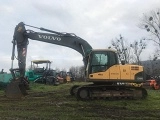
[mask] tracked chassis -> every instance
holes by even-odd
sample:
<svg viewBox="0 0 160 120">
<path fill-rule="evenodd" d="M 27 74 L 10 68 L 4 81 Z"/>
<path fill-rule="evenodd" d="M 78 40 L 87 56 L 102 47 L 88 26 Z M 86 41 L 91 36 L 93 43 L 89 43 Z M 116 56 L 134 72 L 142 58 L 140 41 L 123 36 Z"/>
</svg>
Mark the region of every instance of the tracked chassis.
<svg viewBox="0 0 160 120">
<path fill-rule="evenodd" d="M 147 92 L 144 88 L 140 87 L 127 86 L 123 85 L 99 85 L 92 84 L 88 85 L 80 86 L 76 85 L 71 88 L 70 93 L 71 95 L 75 95 L 78 100 L 83 100 L 100 99 L 145 99 L 147 96 Z"/>
</svg>

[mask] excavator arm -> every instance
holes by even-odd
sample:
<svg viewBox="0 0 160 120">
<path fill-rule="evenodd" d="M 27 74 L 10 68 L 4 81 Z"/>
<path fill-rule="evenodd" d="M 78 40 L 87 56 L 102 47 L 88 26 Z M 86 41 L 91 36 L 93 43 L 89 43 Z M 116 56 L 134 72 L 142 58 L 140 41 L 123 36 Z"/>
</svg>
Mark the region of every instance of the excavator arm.
<svg viewBox="0 0 160 120">
<path fill-rule="evenodd" d="M 23 69 L 21 74 L 23 77 L 24 73 L 26 61 L 27 49 L 28 42 L 29 44 L 28 39 L 44 42 L 54 44 L 63 46 L 71 48 L 75 50 L 80 53 L 83 57 L 84 64 L 86 67 L 88 60 L 87 62 L 87 57 L 90 52 L 92 49 L 88 42 L 79 37 L 74 34 L 66 33 L 62 33 L 46 29 L 42 28 L 38 28 L 38 29 L 51 33 L 45 33 L 35 32 L 31 30 L 26 30 L 25 28 L 25 24 L 21 22 L 16 26 L 14 34 L 14 42 L 12 43 L 17 43 L 18 60 L 19 68 L 22 69 Z M 12 57 L 13 59 L 14 52 L 12 52 Z"/>
<path fill-rule="evenodd" d="M 25 26 L 33 27 L 34 26 L 26 25 L 22 22 L 20 22 L 15 28 L 13 39 L 12 44 L 13 42 L 12 54 L 12 58 L 11 56 L 12 62 L 12 68 L 13 66 L 13 61 L 15 57 L 15 47 L 17 44 L 17 48 L 18 58 L 17 56 L 18 62 L 18 66 L 19 66 L 18 70 L 20 75 L 18 76 L 20 77 L 16 77 L 15 72 L 18 69 L 15 69 L 11 68 L 11 72 L 13 77 L 13 83 L 9 85 L 8 89 L 7 87 L 6 95 L 10 97 L 16 96 L 16 97 L 20 96 L 21 98 L 20 92 L 17 92 L 16 95 L 11 92 L 18 88 L 19 88 L 19 83 L 26 83 L 23 81 L 27 81 L 25 77 L 24 78 L 25 73 L 26 63 L 27 51 L 27 47 L 29 43 L 29 39 L 44 42 L 59 45 L 71 48 L 75 50 L 80 53 L 83 57 L 83 61 L 86 68 L 88 60 L 88 54 L 91 52 L 92 48 L 87 41 L 86 41 L 79 37 L 74 34 L 68 33 L 62 33 L 50 30 L 44 28 L 40 28 L 34 27 L 43 31 L 46 31 L 46 33 L 36 32 L 32 30 L 26 30 Z M 16 85 L 14 81 L 18 81 L 18 86 Z M 21 93 L 27 93 L 23 90 L 17 90 L 20 91 L 24 91 Z M 23 87 L 23 86 L 21 87 L 22 89 Z M 17 87 L 14 87 L 15 86 Z"/>
</svg>

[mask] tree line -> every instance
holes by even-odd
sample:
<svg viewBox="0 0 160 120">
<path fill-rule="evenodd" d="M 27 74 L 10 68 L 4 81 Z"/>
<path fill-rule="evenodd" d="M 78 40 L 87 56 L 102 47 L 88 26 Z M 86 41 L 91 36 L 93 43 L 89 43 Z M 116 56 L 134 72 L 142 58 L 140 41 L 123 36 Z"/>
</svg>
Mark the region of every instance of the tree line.
<svg viewBox="0 0 160 120">
<path fill-rule="evenodd" d="M 75 80 L 83 80 L 84 82 L 85 78 L 85 71 L 84 73 L 85 69 L 83 65 L 81 66 L 71 66 L 68 71 L 64 68 L 60 70 L 59 68 L 55 68 L 56 72 L 59 73 L 61 71 L 63 71 L 67 73 L 68 72 L 69 72 L 73 75 L 71 76 L 75 78 Z"/>
</svg>

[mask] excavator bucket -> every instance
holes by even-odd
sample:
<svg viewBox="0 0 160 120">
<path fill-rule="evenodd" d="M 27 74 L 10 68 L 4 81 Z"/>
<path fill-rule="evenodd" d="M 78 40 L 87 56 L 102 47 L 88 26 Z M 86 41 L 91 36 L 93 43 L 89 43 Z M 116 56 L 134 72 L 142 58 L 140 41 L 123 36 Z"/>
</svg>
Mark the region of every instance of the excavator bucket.
<svg viewBox="0 0 160 120">
<path fill-rule="evenodd" d="M 27 95 L 28 94 L 26 90 L 26 84 L 23 82 L 22 82 L 20 78 L 16 79 L 18 78 L 14 79 L 7 85 L 6 91 L 5 89 L 5 94 L 7 98 L 12 98 L 19 99 Z"/>
</svg>

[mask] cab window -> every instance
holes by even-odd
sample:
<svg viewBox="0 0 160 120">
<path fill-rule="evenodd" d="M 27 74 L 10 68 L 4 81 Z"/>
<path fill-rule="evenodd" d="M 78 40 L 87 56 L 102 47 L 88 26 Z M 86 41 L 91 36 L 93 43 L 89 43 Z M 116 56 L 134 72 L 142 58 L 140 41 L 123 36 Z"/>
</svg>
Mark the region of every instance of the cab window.
<svg viewBox="0 0 160 120">
<path fill-rule="evenodd" d="M 91 73 L 100 72 L 105 71 L 107 69 L 108 61 L 108 55 L 105 53 L 95 53 L 94 55 L 93 53 L 91 64 Z"/>
<path fill-rule="evenodd" d="M 90 65 L 90 73 L 102 72 L 106 71 L 110 67 L 116 64 L 117 64 L 117 57 L 115 52 L 109 51 L 95 51 L 97 52 L 93 52 L 91 56 Z"/>
</svg>

